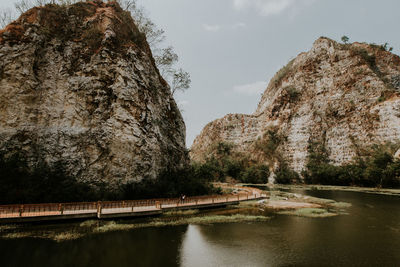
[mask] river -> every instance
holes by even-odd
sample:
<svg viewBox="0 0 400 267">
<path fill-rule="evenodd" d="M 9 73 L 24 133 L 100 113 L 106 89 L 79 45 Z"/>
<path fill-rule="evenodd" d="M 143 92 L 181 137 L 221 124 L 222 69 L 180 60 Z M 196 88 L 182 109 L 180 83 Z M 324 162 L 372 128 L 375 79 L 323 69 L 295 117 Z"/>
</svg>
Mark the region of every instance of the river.
<svg viewBox="0 0 400 267">
<path fill-rule="evenodd" d="M 77 240 L 58 242 L 49 240 L 29 238 L 17 239 L 0 239 L 1 266 L 61 266 L 203 266 L 400 266 L 400 198 L 395 196 L 378 195 L 354 192 L 332 191 L 306 191 L 307 195 L 351 203 L 352 207 L 347 210 L 348 215 L 325 218 L 307 218 L 284 215 L 273 215 L 269 221 L 245 223 L 224 223 L 220 224 L 153 227 L 85 236 Z"/>
</svg>

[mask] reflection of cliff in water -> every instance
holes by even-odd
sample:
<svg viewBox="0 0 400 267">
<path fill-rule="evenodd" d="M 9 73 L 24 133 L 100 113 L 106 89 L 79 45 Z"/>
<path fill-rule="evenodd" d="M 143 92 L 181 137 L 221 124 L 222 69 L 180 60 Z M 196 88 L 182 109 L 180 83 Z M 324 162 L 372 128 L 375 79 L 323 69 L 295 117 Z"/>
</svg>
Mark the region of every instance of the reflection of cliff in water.
<svg viewBox="0 0 400 267">
<path fill-rule="evenodd" d="M 88 236 L 87 238 L 57 243 L 53 241 L 40 239 L 28 239 L 0 240 L 0 247 L 1 255 L 9 255 L 6 257 L 2 257 L 2 266 L 26 266 L 49 267 L 56 266 L 60 267 L 81 266 L 92 266 L 103 267 L 116 266 L 121 267 L 144 266 L 176 266 L 179 248 L 181 247 L 182 238 L 186 230 L 187 226 L 180 226 L 176 227 L 150 228 L 136 230 L 128 232 L 117 232 Z"/>
<path fill-rule="evenodd" d="M 80 239 L 58 243 L 41 239 L 22 239 L 10 240 L 0 239 L 0 250 L 5 257 L 2 257 L 2 266 L 166 266 L 315 266 L 397 266 L 400 261 L 400 203 L 400 197 L 352 192 L 330 191 L 306 191 L 311 196 L 352 203 L 351 207 L 345 211 L 349 214 L 326 218 L 310 218 L 282 215 L 272 215 L 272 219 L 260 221 L 179 226 L 149 227 L 117 232 L 110 232 L 99 234 L 88 234 Z M 74 227 L 79 228 L 79 224 L 73 225 L 49 225 L 44 231 L 57 227 Z M 194 216 L 212 216 L 221 211 L 216 210 L 204 213 L 200 212 Z"/>
</svg>

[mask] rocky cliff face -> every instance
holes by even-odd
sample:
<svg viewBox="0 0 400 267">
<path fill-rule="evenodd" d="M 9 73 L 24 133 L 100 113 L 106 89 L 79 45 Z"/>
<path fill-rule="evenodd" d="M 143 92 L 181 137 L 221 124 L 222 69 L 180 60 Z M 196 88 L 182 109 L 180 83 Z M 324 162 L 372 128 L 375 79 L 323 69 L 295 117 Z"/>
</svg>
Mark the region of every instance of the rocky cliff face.
<svg viewBox="0 0 400 267">
<path fill-rule="evenodd" d="M 160 75 L 144 36 L 138 30 L 129 13 L 125 12 L 114 2 L 91 1 L 67 6 L 50 5 L 31 9 L 0 32 L 0 152 L 6 156 L 15 153 L 23 154 L 32 167 L 41 160 L 50 165 L 61 162 L 67 173 L 90 185 L 104 184 L 109 188 L 115 188 L 119 185 L 144 179 L 155 179 L 164 168 L 176 168 L 186 164 L 188 159 L 185 146 L 185 125 L 167 84 Z"/>
<path fill-rule="evenodd" d="M 213 154 L 214 143 L 224 142 L 233 144 L 233 150 L 254 161 L 268 163 L 273 167 L 280 161 L 284 160 L 296 171 L 302 171 L 306 163 L 310 145 L 317 143 L 323 144 L 329 153 L 330 160 L 337 165 L 349 162 L 363 149 L 373 144 L 400 141 L 400 58 L 379 46 L 360 43 L 344 45 L 326 38 L 319 38 L 310 51 L 299 55 L 285 67 L 279 71 L 271 81 L 264 93 L 255 113 L 251 115 L 231 114 L 208 124 L 194 142 L 191 151 L 191 159 L 201 161 Z"/>
</svg>

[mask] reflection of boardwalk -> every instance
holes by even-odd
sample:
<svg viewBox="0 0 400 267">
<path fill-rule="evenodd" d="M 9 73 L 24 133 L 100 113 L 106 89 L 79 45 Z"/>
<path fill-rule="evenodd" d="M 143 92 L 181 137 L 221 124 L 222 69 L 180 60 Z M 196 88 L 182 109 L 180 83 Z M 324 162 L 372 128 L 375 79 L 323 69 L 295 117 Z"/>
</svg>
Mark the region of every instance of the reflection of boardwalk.
<svg viewBox="0 0 400 267">
<path fill-rule="evenodd" d="M 236 194 L 209 196 L 187 198 L 183 201 L 179 199 L 158 199 L 144 200 L 104 202 L 71 203 L 49 204 L 8 205 L 0 206 L 0 222 L 26 222 L 52 220 L 77 219 L 82 218 L 109 218 L 137 216 L 145 216 L 161 214 L 163 211 L 173 209 L 194 209 L 223 206 L 231 204 L 236 204 L 242 201 L 261 199 L 266 197 L 260 189 L 232 186 L 226 186 L 224 187 L 234 189 L 239 192 Z"/>
</svg>

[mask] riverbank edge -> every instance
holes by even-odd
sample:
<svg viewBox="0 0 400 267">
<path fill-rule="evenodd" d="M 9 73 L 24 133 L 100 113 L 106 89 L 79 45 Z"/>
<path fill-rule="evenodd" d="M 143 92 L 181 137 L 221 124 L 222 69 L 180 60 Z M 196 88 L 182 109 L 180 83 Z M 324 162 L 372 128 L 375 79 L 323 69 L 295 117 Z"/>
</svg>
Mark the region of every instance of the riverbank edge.
<svg viewBox="0 0 400 267">
<path fill-rule="evenodd" d="M 269 190 L 313 190 L 336 191 L 341 191 L 358 192 L 372 194 L 387 195 L 396 196 L 400 197 L 400 189 L 378 188 L 361 187 L 349 186 L 342 186 L 320 185 L 295 185 L 273 184 L 238 184 L 241 186 L 268 187 Z"/>
</svg>

